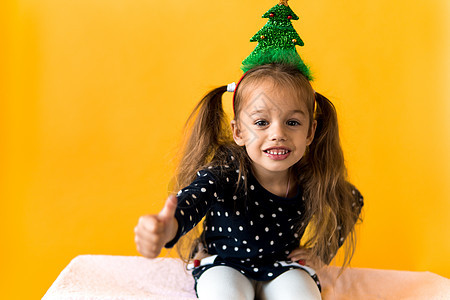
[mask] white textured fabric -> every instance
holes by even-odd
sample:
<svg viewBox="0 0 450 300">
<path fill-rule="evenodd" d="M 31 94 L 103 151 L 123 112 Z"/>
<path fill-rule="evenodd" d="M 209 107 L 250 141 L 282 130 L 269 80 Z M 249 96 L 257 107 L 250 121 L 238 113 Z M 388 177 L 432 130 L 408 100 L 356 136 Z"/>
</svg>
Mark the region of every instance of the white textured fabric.
<svg viewBox="0 0 450 300">
<path fill-rule="evenodd" d="M 47 300 L 82 300 L 99 299 L 117 300 L 121 299 L 144 300 L 162 299 L 173 300 L 186 300 L 196 299 L 194 288 L 194 281 L 190 273 L 186 271 L 184 265 L 181 260 L 172 258 L 157 258 L 152 260 L 141 257 L 111 256 L 103 255 L 83 255 L 74 258 L 58 277 L 42 299 Z"/>
<path fill-rule="evenodd" d="M 187 300 L 196 299 L 194 288 L 194 281 L 190 273 L 186 271 L 184 265 L 179 259 L 167 258 L 148 259 L 141 257 L 128 256 L 82 255 L 73 259 L 68 266 L 64 269 L 44 296 L 43 300 L 73 300 L 104 299 L 117 300 L 121 299 L 140 300 L 151 300 L 155 299 L 168 300 Z M 428 272 L 417 272 L 350 268 L 345 270 L 339 278 L 339 267 L 328 267 L 317 272 L 322 285 L 322 300 L 345 300 L 362 299 L 366 300 L 383 299 L 389 300 L 406 299 L 446 300 L 450 299 L 450 280 L 441 276 Z"/>
</svg>

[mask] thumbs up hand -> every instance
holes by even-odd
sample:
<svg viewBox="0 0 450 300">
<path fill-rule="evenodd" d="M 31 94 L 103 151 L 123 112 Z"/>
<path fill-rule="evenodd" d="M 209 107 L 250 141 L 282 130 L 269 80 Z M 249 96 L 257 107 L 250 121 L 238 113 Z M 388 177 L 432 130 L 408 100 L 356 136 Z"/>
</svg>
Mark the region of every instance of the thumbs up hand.
<svg viewBox="0 0 450 300">
<path fill-rule="evenodd" d="M 178 227 L 178 223 L 174 216 L 177 205 L 177 199 L 174 195 L 170 195 L 167 199 L 163 208 L 157 215 L 147 215 L 140 217 L 137 225 L 134 230 L 135 232 L 135 241 L 138 252 L 148 258 L 153 258 L 157 257 L 166 243 L 170 241 L 175 237 Z"/>
</svg>

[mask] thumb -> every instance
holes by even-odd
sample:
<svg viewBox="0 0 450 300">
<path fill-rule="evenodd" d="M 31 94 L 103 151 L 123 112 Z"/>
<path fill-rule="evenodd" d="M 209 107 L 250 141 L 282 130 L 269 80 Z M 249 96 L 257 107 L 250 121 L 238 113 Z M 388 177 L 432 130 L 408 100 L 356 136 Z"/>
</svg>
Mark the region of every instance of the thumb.
<svg viewBox="0 0 450 300">
<path fill-rule="evenodd" d="M 169 195 L 169 196 L 166 200 L 165 204 L 163 208 L 159 213 L 158 215 L 158 219 L 161 221 L 165 221 L 170 219 L 174 217 L 177 206 L 177 199 L 175 195 Z"/>
</svg>

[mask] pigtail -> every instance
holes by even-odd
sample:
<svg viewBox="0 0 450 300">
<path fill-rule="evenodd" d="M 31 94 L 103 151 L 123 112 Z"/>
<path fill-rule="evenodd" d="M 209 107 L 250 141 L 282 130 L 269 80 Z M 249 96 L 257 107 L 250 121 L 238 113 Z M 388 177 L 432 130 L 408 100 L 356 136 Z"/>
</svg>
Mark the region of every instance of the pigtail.
<svg viewBox="0 0 450 300">
<path fill-rule="evenodd" d="M 228 127 L 227 119 L 222 104 L 222 96 L 227 90 L 227 86 L 221 86 L 208 93 L 196 106 L 186 122 L 186 132 L 185 134 L 186 140 L 182 148 L 181 157 L 176 173 L 176 190 L 188 185 L 195 179 L 196 172 L 211 161 L 217 149 L 230 140 L 230 131 Z"/>
<path fill-rule="evenodd" d="M 196 173 L 210 163 L 217 154 L 219 148 L 221 148 L 232 140 L 226 115 L 223 109 L 222 102 L 222 96 L 227 90 L 227 86 L 222 86 L 214 89 L 204 96 L 202 100 L 197 105 L 189 117 L 185 125 L 185 140 L 181 148 L 181 153 L 179 162 L 176 170 L 174 191 L 175 192 L 188 185 L 196 178 Z M 178 254 L 183 261 L 187 263 L 192 259 L 193 253 L 195 253 L 201 239 L 198 226 L 195 228 L 182 237 L 181 237 L 176 246 Z"/>
<path fill-rule="evenodd" d="M 305 188 L 305 194 L 308 199 L 306 203 L 307 219 L 311 220 L 309 224 L 310 233 L 303 246 L 313 249 L 313 253 L 321 258 L 324 263 L 330 263 L 343 241 L 347 239 L 343 265 L 348 265 L 354 252 L 355 244 L 354 224 L 359 215 L 359 211 L 356 213 L 352 206 L 354 197 L 352 193 L 352 185 L 346 181 L 347 175 L 343 153 L 340 143 L 337 115 L 334 105 L 323 95 L 315 93 L 316 106 L 315 119 L 317 123 L 315 135 L 305 157 L 301 160 L 299 173 L 302 183 Z"/>
</svg>

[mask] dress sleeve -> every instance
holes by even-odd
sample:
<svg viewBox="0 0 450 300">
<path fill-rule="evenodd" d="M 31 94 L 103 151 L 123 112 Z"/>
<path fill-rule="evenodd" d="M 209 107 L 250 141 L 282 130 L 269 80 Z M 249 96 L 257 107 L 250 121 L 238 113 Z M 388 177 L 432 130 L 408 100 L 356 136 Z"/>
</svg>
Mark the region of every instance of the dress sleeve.
<svg viewBox="0 0 450 300">
<path fill-rule="evenodd" d="M 178 223 L 178 227 L 176 235 L 173 240 L 172 240 L 165 245 L 166 248 L 172 248 L 180 238 L 196 226 L 206 214 L 215 201 L 221 197 L 222 197 L 222 192 L 217 188 L 220 186 L 217 181 L 215 176 L 208 170 L 202 170 L 197 173 L 197 178 L 188 186 L 180 190 L 177 195 L 177 208 L 175 213 L 175 217 Z"/>
</svg>

